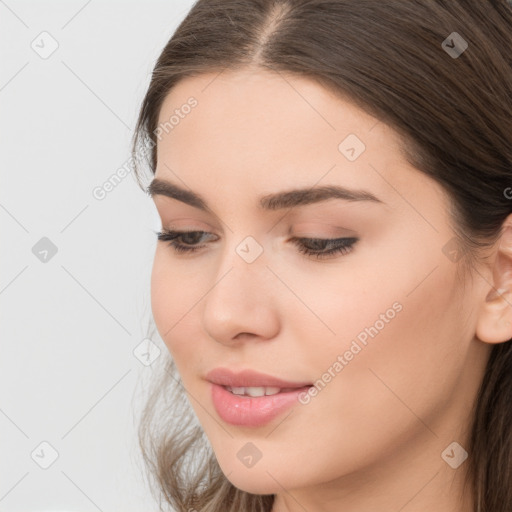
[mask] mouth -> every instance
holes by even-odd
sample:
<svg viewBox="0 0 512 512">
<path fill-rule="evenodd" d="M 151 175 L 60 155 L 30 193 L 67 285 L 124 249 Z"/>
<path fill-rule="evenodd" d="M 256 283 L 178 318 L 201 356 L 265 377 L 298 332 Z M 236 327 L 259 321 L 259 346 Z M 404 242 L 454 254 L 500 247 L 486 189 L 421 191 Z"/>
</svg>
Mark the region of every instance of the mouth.
<svg viewBox="0 0 512 512">
<path fill-rule="evenodd" d="M 285 412 L 289 408 L 302 403 L 300 399 L 303 393 L 308 391 L 314 385 L 309 382 L 299 382 L 287 381 L 277 377 L 248 369 L 236 372 L 229 369 L 220 367 L 212 370 L 203 377 L 210 383 L 210 396 L 214 407 L 219 417 L 224 421 L 233 425 L 248 427 L 260 427 L 268 423 Z"/>
<path fill-rule="evenodd" d="M 223 386 L 222 387 L 234 395 L 245 397 L 251 397 L 253 398 L 267 396 L 271 396 L 284 393 L 305 391 L 313 385 L 305 385 L 307 386 L 295 387 L 288 387 L 282 388 L 271 386 L 255 386 L 245 387 Z"/>
<path fill-rule="evenodd" d="M 301 387 L 284 388 L 264 386 L 260 387 L 234 387 L 210 383 L 211 389 L 210 395 L 213 405 L 219 417 L 225 422 L 235 426 L 257 428 L 265 425 L 281 415 L 291 407 L 296 407 L 301 403 L 300 398 L 303 393 L 307 392 L 312 385 L 308 385 Z"/>
</svg>

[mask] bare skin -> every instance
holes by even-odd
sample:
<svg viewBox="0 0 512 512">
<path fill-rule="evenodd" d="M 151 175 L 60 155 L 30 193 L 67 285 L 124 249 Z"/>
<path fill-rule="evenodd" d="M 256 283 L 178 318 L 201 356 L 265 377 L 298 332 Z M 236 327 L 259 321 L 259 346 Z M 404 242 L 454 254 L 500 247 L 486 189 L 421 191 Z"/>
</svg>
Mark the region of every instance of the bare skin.
<svg viewBox="0 0 512 512">
<path fill-rule="evenodd" d="M 206 211 L 160 194 L 152 196 L 164 228 L 186 231 L 205 231 L 211 235 L 189 243 L 202 247 L 193 254 L 179 254 L 163 240 L 157 243 L 151 283 L 152 308 L 157 328 L 175 361 L 194 410 L 228 479 L 238 488 L 256 494 L 276 494 L 273 512 L 398 512 L 458 512 L 472 509 L 469 487 L 463 490 L 467 461 L 453 469 L 442 454 L 453 441 L 458 443 L 451 460 L 460 458 L 468 444 L 470 414 L 492 345 L 511 338 L 512 309 L 502 295 L 493 296 L 495 288 L 510 287 L 507 278 L 512 268 L 512 229 L 508 229 L 486 261 L 463 286 L 456 276 L 457 264 L 442 250 L 454 236 L 448 220 L 449 197 L 438 184 L 408 164 L 400 150 L 398 138 L 389 127 L 307 79 L 270 73 L 261 69 L 207 74 L 183 80 L 168 94 L 160 112 L 162 124 L 193 95 L 199 103 L 170 130 L 160 135 L 156 176 L 202 195 L 210 209 Z M 249 368 L 287 380 L 315 382 L 330 371 L 331 379 L 316 395 L 261 428 L 237 427 L 224 422 L 215 411 L 205 373 L 219 365 L 239 370 Z M 288 189 L 334 185 L 371 192 L 380 202 L 333 199 L 287 209 L 265 211 L 258 207 L 259 197 Z M 332 239 L 351 236 L 359 239 L 348 252 L 321 259 L 301 253 L 292 237 Z M 263 456 L 252 468 L 243 466 L 236 454 L 249 440 Z M 263 251 L 252 263 L 245 261 L 235 249 L 249 235 Z M 347 354 L 357 336 L 374 325 L 378 331 L 354 356 Z M 338 145 L 353 133 L 366 145 L 360 156 L 356 138 L 346 147 Z"/>
</svg>

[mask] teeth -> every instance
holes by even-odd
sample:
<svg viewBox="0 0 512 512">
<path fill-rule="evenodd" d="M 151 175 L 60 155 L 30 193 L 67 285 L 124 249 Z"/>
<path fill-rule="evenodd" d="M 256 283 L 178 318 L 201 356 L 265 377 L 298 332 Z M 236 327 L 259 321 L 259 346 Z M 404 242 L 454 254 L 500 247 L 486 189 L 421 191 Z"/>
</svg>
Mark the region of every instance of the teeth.
<svg viewBox="0 0 512 512">
<path fill-rule="evenodd" d="M 228 385 L 227 389 L 234 394 L 239 395 L 244 395 L 254 397 L 260 397 L 266 395 L 274 395 L 280 392 L 282 388 L 274 387 L 229 387 Z"/>
</svg>

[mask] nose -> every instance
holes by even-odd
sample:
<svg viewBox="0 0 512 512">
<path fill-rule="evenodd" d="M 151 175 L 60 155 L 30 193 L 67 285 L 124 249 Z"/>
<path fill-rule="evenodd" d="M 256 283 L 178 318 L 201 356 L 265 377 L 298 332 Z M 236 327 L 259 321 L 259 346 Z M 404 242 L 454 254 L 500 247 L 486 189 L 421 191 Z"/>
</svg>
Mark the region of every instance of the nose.
<svg viewBox="0 0 512 512">
<path fill-rule="evenodd" d="M 266 266 L 263 256 L 251 263 L 244 261 L 234 250 L 230 255 L 224 259 L 203 302 L 202 319 L 204 329 L 213 339 L 222 344 L 240 343 L 241 340 L 266 340 L 274 338 L 279 331 L 279 321 L 277 297 L 273 292 L 276 288 L 276 279 Z"/>
</svg>

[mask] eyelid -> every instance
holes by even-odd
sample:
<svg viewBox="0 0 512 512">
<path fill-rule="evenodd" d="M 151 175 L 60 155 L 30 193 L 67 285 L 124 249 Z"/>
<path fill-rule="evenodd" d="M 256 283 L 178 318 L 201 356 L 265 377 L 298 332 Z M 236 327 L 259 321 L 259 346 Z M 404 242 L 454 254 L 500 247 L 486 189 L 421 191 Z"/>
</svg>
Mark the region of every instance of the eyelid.
<svg viewBox="0 0 512 512">
<path fill-rule="evenodd" d="M 167 231 L 192 232 L 202 231 L 201 232 L 209 233 L 213 235 L 217 230 L 216 228 L 206 222 L 195 219 L 188 217 L 187 218 L 183 217 L 183 218 L 174 219 L 173 221 L 167 221 L 163 219 L 161 221 L 161 226 L 158 228 Z M 184 224 L 180 224 L 181 220 Z"/>
<path fill-rule="evenodd" d="M 332 225 L 330 230 L 324 229 L 298 229 L 293 228 L 288 231 L 288 235 L 293 237 L 302 238 L 306 238 L 337 239 L 346 237 L 348 238 L 353 237 L 357 237 L 357 234 L 354 230 L 338 228 L 333 228 Z"/>
</svg>

